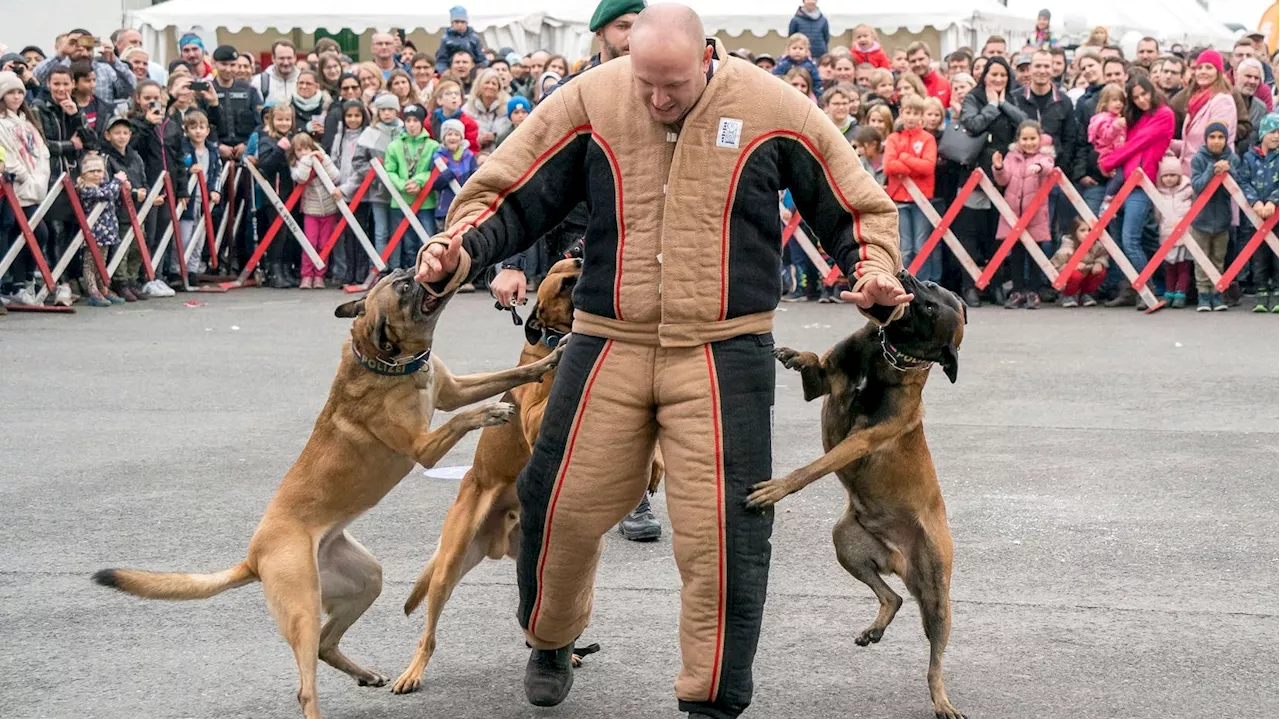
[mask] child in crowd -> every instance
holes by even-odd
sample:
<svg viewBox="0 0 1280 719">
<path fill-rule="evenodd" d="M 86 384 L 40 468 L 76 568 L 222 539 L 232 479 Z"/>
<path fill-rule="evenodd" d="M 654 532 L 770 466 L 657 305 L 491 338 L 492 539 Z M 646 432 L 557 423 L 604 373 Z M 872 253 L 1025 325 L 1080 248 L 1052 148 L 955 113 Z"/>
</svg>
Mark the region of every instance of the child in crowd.
<svg viewBox="0 0 1280 719">
<path fill-rule="evenodd" d="M 1188 178 L 1182 174 L 1180 161 L 1171 154 L 1160 160 L 1156 187 L 1161 197 L 1155 208 L 1159 217 L 1159 238 L 1162 243 L 1171 235 L 1175 227 L 1191 209 L 1195 193 Z M 1192 258 L 1185 246 L 1186 239 L 1185 234 L 1165 257 L 1165 287 L 1164 300 L 1168 306 L 1176 309 L 1185 308 L 1193 270 Z"/>
<path fill-rule="evenodd" d="M 870 79 L 871 91 L 865 99 L 866 104 L 881 104 L 887 106 L 893 106 L 895 102 L 895 84 L 893 75 L 889 70 L 878 69 L 870 72 Z"/>
<path fill-rule="evenodd" d="M 936 97 L 930 96 L 925 99 L 925 106 L 922 124 L 923 128 L 934 135 L 935 139 L 940 142 L 945 122 L 945 110 L 940 99 Z"/>
<path fill-rule="evenodd" d="M 362 162 L 369 163 L 376 159 L 384 164 L 387 150 L 391 143 L 404 132 L 404 123 L 399 117 L 399 101 L 387 92 L 377 96 L 374 101 L 375 116 L 374 121 L 362 134 L 358 140 L 359 152 Z M 392 230 L 390 214 L 391 196 L 381 181 L 374 181 L 366 195 L 373 221 L 373 239 L 376 250 L 381 253 L 386 249 Z"/>
<path fill-rule="evenodd" d="M 507 113 L 510 123 L 508 127 L 499 133 L 495 141 L 495 147 L 499 146 L 518 127 L 525 121 L 532 109 L 532 105 L 528 99 L 522 96 L 516 95 L 507 102 Z"/>
<path fill-rule="evenodd" d="M 1019 125 L 1016 143 L 1010 147 L 1007 158 L 996 152 L 992 159 L 993 178 L 997 184 L 1005 186 L 1004 198 L 1019 218 L 1026 212 L 1034 197 L 1054 170 L 1054 147 L 1050 138 L 1042 133 L 1039 123 L 1033 120 L 1025 120 Z M 1007 264 L 1010 271 L 1013 287 L 1005 302 L 1005 309 L 1036 309 L 1040 306 L 1039 290 L 1041 275 L 1039 267 L 1030 261 L 1025 247 L 1020 240 L 1013 243 Z M 1049 224 L 1049 202 L 1040 203 L 1026 231 L 1034 241 L 1042 245 L 1052 239 Z M 1003 241 L 1013 228 L 1002 215 L 997 232 L 997 239 Z"/>
<path fill-rule="evenodd" d="M 189 173 L 202 173 L 205 178 L 211 206 L 207 208 L 202 207 L 202 199 L 198 189 L 192 194 L 180 218 L 179 226 L 183 240 L 183 247 L 190 259 L 187 263 L 188 284 L 195 287 L 198 283 L 197 276 L 203 270 L 202 249 L 211 239 L 202 235 L 194 248 L 190 245 L 196 232 L 197 212 L 212 212 L 212 207 L 220 201 L 218 182 L 221 174 L 221 162 L 216 144 L 209 138 L 210 126 L 206 114 L 197 108 L 189 109 L 183 119 L 184 137 L 181 144 L 181 160 Z"/>
<path fill-rule="evenodd" d="M 303 226 L 305 238 L 319 253 L 336 226 L 339 217 L 336 203 L 343 200 L 342 191 L 336 186 L 331 193 L 318 177 L 313 177 L 313 173 L 325 172 L 335 184 L 340 179 L 340 172 L 336 164 L 316 143 L 309 134 L 298 132 L 292 139 L 288 155 L 291 177 L 295 183 L 306 183 L 302 194 L 301 203 L 304 219 Z M 301 258 L 300 289 L 321 289 L 325 287 L 323 275 L 324 271 L 315 267 L 309 255 L 304 252 Z"/>
<path fill-rule="evenodd" d="M 887 137 L 894 130 L 894 118 L 890 109 L 886 105 L 880 104 L 867 108 L 865 125 L 879 132 L 882 139 Z"/>
<path fill-rule="evenodd" d="M 86 213 L 91 214 L 95 205 L 102 203 L 104 208 L 92 227 L 93 239 L 104 254 L 119 243 L 116 207 L 124 175 L 108 179 L 106 173 L 106 163 L 102 156 L 95 153 L 88 153 L 82 158 L 79 168 L 80 173 L 76 185 L 77 193 Z M 113 304 L 122 304 L 126 301 L 110 289 L 100 274 L 91 252 L 87 248 L 81 252 L 82 262 L 81 286 L 90 306 L 103 307 Z"/>
<path fill-rule="evenodd" d="M 24 216 L 30 218 L 47 194 L 50 177 L 49 151 L 41 130 L 41 122 L 27 99 L 24 82 L 13 71 L 0 71 L 0 150 L 4 156 L 4 171 L 9 174 L 15 197 Z M 36 305 L 34 285 L 31 280 L 35 265 L 29 253 L 20 253 L 11 273 L 15 284 L 4 288 L 13 291 L 16 304 Z M 45 228 L 39 223 L 33 230 L 41 243 L 45 242 Z"/>
<path fill-rule="evenodd" d="M 879 184 L 884 185 L 886 180 L 885 172 L 883 167 L 884 159 L 882 154 L 883 144 L 883 137 L 879 130 L 871 126 L 858 127 L 854 137 L 854 146 L 860 157 L 864 169 L 874 177 Z"/>
<path fill-rule="evenodd" d="M 461 86 L 456 82 L 449 80 L 441 80 L 437 85 L 433 98 L 434 108 L 430 113 L 430 136 L 441 140 L 441 126 L 447 119 L 457 119 L 464 125 L 465 137 L 473 153 L 479 151 L 480 147 L 478 140 L 479 128 L 475 120 L 462 111 L 463 97 Z"/>
<path fill-rule="evenodd" d="M 130 145 L 133 133 L 130 120 L 122 116 L 117 116 L 104 121 L 104 151 L 108 175 L 115 177 L 124 176 L 130 188 L 132 201 L 136 211 L 140 210 L 148 192 L 146 167 L 142 158 Z M 144 239 L 135 236 L 113 278 L 113 290 L 128 302 L 135 302 L 141 299 L 147 299 L 147 294 L 140 291 L 137 282 L 141 268 L 141 254 L 137 245 Z M 127 211 L 119 214 L 119 233 L 122 238 L 131 228 Z"/>
<path fill-rule="evenodd" d="M 428 135 L 425 126 L 427 112 L 425 106 L 414 104 L 404 108 L 402 117 L 405 131 L 387 147 L 385 165 L 390 180 L 405 203 L 413 203 L 420 194 L 426 193 L 425 199 L 415 215 L 428 235 L 434 234 L 436 225 L 437 194 L 427 184 L 433 165 L 433 158 L 440 145 Z M 416 259 L 422 241 L 414 230 L 405 233 L 396 249 L 387 260 L 388 269 L 411 267 Z M 393 227 L 397 228 L 408 209 L 393 197 L 390 215 Z M 463 124 L 458 119 L 444 120 L 451 127 Z"/>
<path fill-rule="evenodd" d="M 787 54 L 781 58 L 773 70 L 773 74 L 780 77 L 785 76 L 793 68 L 803 68 L 808 72 L 811 79 L 820 78 L 819 69 L 810 56 L 810 42 L 807 36 L 801 33 L 795 33 L 788 36 Z"/>
<path fill-rule="evenodd" d="M 1126 134 L 1126 122 L 1124 115 L 1126 101 L 1124 88 L 1116 84 L 1107 84 L 1098 94 L 1096 111 L 1088 123 L 1087 138 L 1097 154 L 1099 163 L 1124 144 Z M 1109 202 L 1113 198 L 1125 181 L 1123 173 L 1115 172 L 1106 187 L 1105 201 Z"/>
<path fill-rule="evenodd" d="M 891 66 L 890 60 L 879 44 L 877 32 L 874 28 L 866 24 L 860 24 L 854 28 L 853 34 L 854 42 L 851 53 L 856 65 L 864 63 L 870 64 L 877 68 L 889 70 Z"/>
<path fill-rule="evenodd" d="M 362 101 L 351 99 L 341 104 L 341 131 L 335 132 L 328 152 L 339 170 L 337 185 L 343 196 L 342 202 L 349 204 L 354 198 L 365 178 L 371 171 L 368 154 L 361 151 L 359 141 L 369 124 L 368 113 Z M 360 247 L 351 227 L 348 227 L 331 253 L 330 276 L 343 286 L 362 279 L 367 270 L 367 256 Z M 352 212 L 362 228 L 371 226 L 367 198 L 376 183 L 376 177 L 367 190 L 362 201 Z"/>
<path fill-rule="evenodd" d="M 826 113 L 845 138 L 852 144 L 853 136 L 858 125 L 857 120 L 852 111 L 857 93 L 846 86 L 837 85 L 826 92 L 823 97 L 823 103 Z"/>
<path fill-rule="evenodd" d="M 904 183 L 909 178 L 916 185 L 926 200 L 931 200 L 934 192 L 934 176 L 937 154 L 934 136 L 922 127 L 925 104 L 920 96 L 908 96 L 903 101 L 901 111 L 902 130 L 889 135 L 885 144 L 883 168 L 888 181 L 887 192 L 897 205 L 900 224 L 900 244 L 903 267 L 909 267 L 923 248 L 933 227 L 915 202 Z M 918 271 L 918 280 L 938 282 L 941 278 L 941 256 L 932 252 Z"/>
<path fill-rule="evenodd" d="M 1190 233 L 1220 273 L 1223 269 L 1233 212 L 1230 195 L 1225 187 L 1219 187 L 1191 223 Z M 1204 145 L 1198 149 L 1191 163 L 1191 183 L 1197 196 L 1203 193 L 1214 177 L 1226 174 L 1239 175 L 1239 160 L 1228 145 L 1228 127 L 1224 121 L 1212 121 L 1206 127 Z M 1195 271 L 1198 296 L 1197 312 L 1225 311 L 1229 308 L 1203 269 L 1197 265 Z"/>
<path fill-rule="evenodd" d="M 286 102 L 270 105 L 264 110 L 263 125 L 251 138 L 245 153 L 257 157 L 257 170 L 283 202 L 292 191 L 293 183 L 290 171 L 288 154 L 292 146 L 291 140 L 295 130 L 295 115 L 292 105 Z M 286 265 L 286 248 L 293 243 L 277 239 L 269 246 L 267 255 L 269 284 L 270 288 L 281 289 L 295 286 L 291 265 Z M 257 222 L 259 235 L 265 234 L 273 221 L 277 218 L 277 211 L 260 191 L 257 197 Z"/>
<path fill-rule="evenodd" d="M 1274 112 L 1265 116 L 1259 126 L 1260 144 L 1245 154 L 1242 164 L 1240 185 L 1246 197 L 1259 217 L 1265 220 L 1276 212 L 1278 202 L 1278 171 L 1280 167 L 1280 115 Z M 1257 300 L 1253 311 L 1280 313 L 1280 300 L 1277 296 L 1277 281 L 1278 277 L 1277 256 L 1261 245 L 1252 257 Z"/>
<path fill-rule="evenodd" d="M 1078 306 L 1091 307 L 1097 304 L 1094 294 L 1098 290 L 1105 278 L 1109 264 L 1109 256 L 1103 244 L 1096 240 L 1076 267 L 1070 269 L 1067 283 L 1062 295 L 1061 306 L 1065 308 L 1073 308 Z M 1052 263 L 1060 272 L 1065 271 L 1065 266 L 1092 228 L 1082 219 L 1078 217 L 1073 222 L 1069 234 L 1063 236 L 1057 252 L 1050 258 Z"/>
<path fill-rule="evenodd" d="M 438 223 L 442 227 L 455 194 L 451 183 L 455 181 L 460 187 L 475 173 L 477 166 L 475 156 L 464 141 L 464 127 L 458 120 L 447 120 L 441 125 L 442 139 L 442 146 L 437 149 L 431 161 L 433 165 L 436 158 L 443 158 L 448 170 L 441 171 L 435 186 L 441 188 L 435 214 Z"/>
</svg>

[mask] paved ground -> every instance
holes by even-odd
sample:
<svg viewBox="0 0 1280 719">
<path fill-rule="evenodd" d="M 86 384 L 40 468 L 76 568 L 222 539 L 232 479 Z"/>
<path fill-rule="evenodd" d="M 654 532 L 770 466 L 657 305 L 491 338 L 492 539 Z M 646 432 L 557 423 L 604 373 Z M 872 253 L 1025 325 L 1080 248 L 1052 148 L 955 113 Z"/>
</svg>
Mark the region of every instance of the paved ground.
<svg viewBox="0 0 1280 719">
<path fill-rule="evenodd" d="M 973 312 L 956 386 L 937 376 L 928 390 L 928 428 L 955 534 L 954 625 L 946 666 L 951 698 L 973 718 L 1268 717 L 1277 714 L 1277 323 L 1274 317 L 1054 309 Z M 225 568 L 238 560 L 272 490 L 300 449 L 327 392 L 347 323 L 330 317 L 339 296 L 247 290 L 183 308 L 182 298 L 61 317 L 12 315 L 0 320 L 0 468 L 0 715 L 7 717 L 296 717 L 294 662 L 271 623 L 256 585 L 208 601 L 176 604 L 138 601 L 89 584 L 89 573 L 108 564 L 194 571 Z M 668 542 L 635 546 L 614 535 L 608 539 L 589 637 L 605 646 L 578 675 L 572 698 L 553 711 L 525 707 L 519 683 L 525 654 L 513 617 L 516 595 L 512 563 L 489 562 L 473 573 L 452 599 L 423 692 L 405 698 L 365 688 L 321 666 L 321 703 L 330 718 L 675 717 L 677 578 Z M 784 502 L 777 516 L 773 570 L 751 717 L 929 717 L 925 672 L 927 650 L 914 605 L 908 602 L 880 645 L 861 649 L 851 640 L 875 614 L 872 594 L 839 569 L 828 533 L 843 504 L 842 490 L 829 478 Z M 404 618 L 398 607 L 432 548 L 456 483 L 414 474 L 352 530 L 384 563 L 388 586 L 345 644 L 352 656 L 394 676 L 405 667 L 420 628 L 420 617 Z M 439 329 L 437 348 L 456 372 L 501 367 L 516 359 L 521 334 L 482 297 L 457 299 Z M 797 378 L 779 374 L 775 456 L 779 473 L 817 457 L 817 406 L 803 403 Z M 822 350 L 857 322 L 850 307 L 787 306 L 777 331 L 779 344 Z M 443 463 L 467 464 L 474 442 L 469 440 Z"/>
</svg>

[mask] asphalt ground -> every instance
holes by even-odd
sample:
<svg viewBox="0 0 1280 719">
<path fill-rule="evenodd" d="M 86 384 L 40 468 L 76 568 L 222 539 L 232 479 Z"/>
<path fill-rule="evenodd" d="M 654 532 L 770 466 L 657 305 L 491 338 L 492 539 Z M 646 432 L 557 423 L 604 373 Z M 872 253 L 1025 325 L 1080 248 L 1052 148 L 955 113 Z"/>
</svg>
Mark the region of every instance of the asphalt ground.
<svg viewBox="0 0 1280 719">
<path fill-rule="evenodd" d="M 955 386 L 938 373 L 926 391 L 928 439 L 942 482 L 955 542 L 952 633 L 945 664 L 949 697 L 971 717 L 1157 718 L 1277 716 L 1278 332 L 1275 316 L 1164 311 L 1148 318 L 1125 310 L 1043 308 L 1038 311 L 972 311 Z M 0 717 L 297 717 L 295 666 L 254 585 L 198 603 L 140 601 L 91 584 L 88 575 L 105 565 L 206 572 L 239 562 L 264 506 L 304 443 L 327 392 L 349 322 L 332 318 L 339 292 L 248 291 L 195 297 L 206 305 L 185 308 L 185 297 L 61 316 L 11 314 L 0 322 Z M 526 654 L 515 620 L 514 564 L 487 561 L 465 579 L 448 606 L 423 690 L 409 697 L 363 687 L 322 664 L 318 691 L 326 716 L 343 718 L 676 717 L 678 579 L 667 534 L 656 544 L 633 544 L 612 533 L 599 572 L 594 618 L 585 638 L 604 645 L 577 674 L 572 696 L 556 710 L 535 710 L 524 703 L 520 681 Z M 879 645 L 863 649 L 852 642 L 877 609 L 872 593 L 837 566 L 828 532 L 844 505 L 843 490 L 829 477 L 781 503 L 775 527 L 772 573 L 749 717 L 931 717 L 925 678 L 928 648 L 910 598 Z M 432 549 L 457 482 L 424 477 L 419 468 L 350 531 L 384 563 L 385 592 L 343 641 L 349 656 L 394 678 L 406 665 L 421 628 L 421 614 L 405 619 L 399 607 Z M 439 326 L 436 349 L 456 373 L 502 368 L 516 361 L 523 335 L 486 297 L 457 297 Z M 819 456 L 818 405 L 803 402 L 797 374 L 779 373 L 774 443 L 776 477 Z M 776 323 L 778 344 L 821 351 L 861 323 L 852 307 L 786 304 Z M 448 455 L 440 466 L 468 465 L 475 435 Z"/>
</svg>

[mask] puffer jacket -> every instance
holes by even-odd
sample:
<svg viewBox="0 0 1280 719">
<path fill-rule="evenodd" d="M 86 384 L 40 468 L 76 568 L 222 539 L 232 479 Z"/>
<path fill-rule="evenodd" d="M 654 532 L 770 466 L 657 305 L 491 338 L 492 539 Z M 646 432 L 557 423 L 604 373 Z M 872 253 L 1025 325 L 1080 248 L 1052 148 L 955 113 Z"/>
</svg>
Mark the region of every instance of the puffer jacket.
<svg viewBox="0 0 1280 719">
<path fill-rule="evenodd" d="M 1126 130 L 1119 117 L 1107 112 L 1098 112 L 1090 120 L 1088 131 L 1088 138 L 1097 153 L 1100 160 L 1107 157 L 1125 142 Z"/>
<path fill-rule="evenodd" d="M 1227 232 L 1232 224 L 1234 207 L 1227 189 L 1220 185 L 1192 222 L 1192 228 L 1208 233 Z M 1202 194 L 1214 177 L 1214 164 L 1220 160 L 1226 160 L 1231 168 L 1227 171 L 1239 182 L 1240 161 L 1228 145 L 1221 154 L 1211 153 L 1207 145 L 1202 145 L 1192 160 L 1190 181 L 1197 196 Z"/>
<path fill-rule="evenodd" d="M 365 128 L 352 129 L 344 127 L 342 132 L 336 135 L 328 153 L 339 169 L 338 187 L 343 193 L 345 200 L 349 203 L 371 170 L 367 153 L 361 153 L 358 141 Z M 382 184 L 375 178 L 361 201 L 366 201 L 374 185 Z"/>
<path fill-rule="evenodd" d="M 1189 178 L 1182 176 L 1178 185 L 1173 188 L 1167 188 L 1161 183 L 1157 182 L 1156 187 L 1160 197 L 1156 198 L 1155 207 L 1159 220 L 1159 237 L 1162 242 L 1170 236 L 1177 225 L 1191 209 L 1196 195 Z M 1174 166 L 1179 166 L 1175 159 Z"/>
<path fill-rule="evenodd" d="M 376 159 L 385 166 L 386 151 L 392 141 L 404 132 L 402 120 L 397 119 L 392 127 L 379 123 L 374 123 L 366 128 L 357 141 L 356 158 L 352 161 L 369 166 Z M 365 201 L 375 204 L 391 204 L 390 192 L 380 180 L 374 180 L 365 196 Z"/>
<path fill-rule="evenodd" d="M 474 29 L 469 27 L 461 34 L 450 27 L 445 31 L 435 56 L 437 73 L 443 73 L 448 70 L 454 53 L 459 50 L 468 51 L 472 56 L 476 67 L 484 67 L 488 63 L 483 51 L 483 43 Z"/>
<path fill-rule="evenodd" d="M 1061 271 L 1077 249 L 1077 242 L 1075 237 L 1071 235 L 1063 235 L 1060 239 L 1061 244 L 1056 252 L 1050 259 L 1051 264 Z M 1110 263 L 1110 257 L 1103 243 L 1096 240 L 1089 248 L 1081 262 L 1088 266 L 1106 268 Z"/>
<path fill-rule="evenodd" d="M 439 199 L 436 209 L 436 218 L 441 219 L 446 217 L 450 206 L 455 198 L 450 182 L 455 180 L 459 186 L 465 185 L 466 181 L 473 175 L 476 169 L 475 156 L 469 149 L 463 146 L 460 155 L 456 156 L 449 152 L 446 147 L 440 146 L 435 152 L 432 158 L 432 166 L 436 164 L 435 159 L 439 158 L 443 160 L 447 169 L 440 173 L 433 187 L 439 191 Z"/>
<path fill-rule="evenodd" d="M 590 209 L 587 232 L 589 250 L 573 293 L 576 333 L 667 347 L 693 347 L 738 336 L 770 332 L 781 291 L 781 227 L 777 210 L 779 190 L 789 187 L 802 214 L 856 290 L 878 275 L 894 283 L 900 267 L 897 206 L 862 168 L 856 152 L 817 106 L 779 79 L 730 54 L 713 38 L 715 63 L 708 86 L 678 128 L 654 120 L 636 94 L 616 91 L 633 83 L 631 62 L 627 58 L 606 62 L 561 87 L 543 103 L 465 185 L 449 211 L 447 227 L 427 244 L 447 243 L 454 234 L 462 237 L 463 252 L 453 276 L 426 289 L 433 293 L 449 293 L 496 262 L 530 247 L 585 198 Z M 863 312 L 877 323 L 900 317 L 903 309 L 874 306 Z"/>
<path fill-rule="evenodd" d="M 995 182 L 1005 186 L 1004 197 L 1016 215 L 1022 216 L 1043 184 L 1048 180 L 1054 168 L 1055 153 L 1051 138 L 1042 134 L 1042 146 L 1037 152 L 1028 154 L 1019 149 L 1016 144 L 1011 145 L 1002 165 L 993 172 Z M 1048 242 L 1051 238 L 1049 219 L 1049 201 L 1041 202 L 1026 230 L 1036 242 Z M 1005 239 L 1013 228 L 1002 215 L 997 232 L 997 239 Z"/>
<path fill-rule="evenodd" d="M 317 152 L 301 157 L 290 169 L 291 178 L 295 183 L 306 182 L 301 199 L 301 205 L 304 216 L 324 217 L 338 212 L 336 200 L 319 178 L 311 177 L 313 169 L 316 173 L 325 172 L 335 186 L 340 176 L 339 168 L 328 155 L 322 152 Z"/>
<path fill-rule="evenodd" d="M 1278 172 L 1280 172 L 1280 151 L 1273 150 L 1265 154 L 1260 147 L 1254 147 L 1246 153 L 1242 159 L 1242 167 L 1240 172 L 1239 183 L 1246 197 L 1250 203 L 1263 202 L 1280 203 L 1278 196 Z"/>
<path fill-rule="evenodd" d="M 4 152 L 6 170 L 14 175 L 14 189 L 20 205 L 25 208 L 42 202 L 47 195 L 50 179 L 50 153 L 38 128 L 24 116 L 18 115 L 0 106 L 0 146 Z"/>
<path fill-rule="evenodd" d="M 934 181 L 937 158 L 936 141 L 929 131 L 922 129 L 898 131 L 890 134 L 885 144 L 883 168 L 887 179 L 887 190 L 892 200 L 901 203 L 912 203 L 913 199 L 905 185 L 904 179 L 909 176 L 918 187 L 925 199 L 933 199 L 935 190 Z"/>
<path fill-rule="evenodd" d="M 819 10 L 816 17 L 810 17 L 801 5 L 790 20 L 788 28 L 788 35 L 799 33 L 804 35 L 810 40 L 810 52 L 812 57 L 820 57 L 826 54 L 830 38 L 830 30 L 827 18 Z M 818 78 L 814 76 L 815 84 Z"/>
</svg>

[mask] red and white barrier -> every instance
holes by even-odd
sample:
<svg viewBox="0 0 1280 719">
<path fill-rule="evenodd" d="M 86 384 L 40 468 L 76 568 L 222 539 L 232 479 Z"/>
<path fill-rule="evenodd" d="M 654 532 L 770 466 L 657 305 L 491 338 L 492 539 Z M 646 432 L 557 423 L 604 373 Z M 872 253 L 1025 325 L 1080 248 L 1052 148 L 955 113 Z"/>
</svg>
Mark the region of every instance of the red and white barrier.
<svg viewBox="0 0 1280 719">
<path fill-rule="evenodd" d="M 55 285 L 55 279 L 34 233 L 33 227 L 37 226 L 52 205 L 63 186 L 60 177 L 46 197 L 38 206 L 29 221 L 23 212 L 15 190 L 9 182 L 0 177 L 0 191 L 9 205 L 24 242 L 14 241 L 0 262 L 0 277 L 6 273 L 24 248 L 30 252 L 47 287 Z M 71 311 L 68 307 L 46 308 L 41 305 L 20 305 L 14 304 L 7 307 L 12 310 L 27 310 L 34 311 L 48 309 L 54 311 Z"/>
<path fill-rule="evenodd" d="M 411 227 L 424 245 L 430 240 L 430 236 L 417 218 L 417 213 L 430 195 L 439 173 L 448 167 L 441 158 L 436 158 L 436 162 L 429 177 L 411 203 L 406 202 L 401 194 L 395 187 L 380 160 L 374 158 L 370 163 L 378 179 L 388 191 L 392 199 L 392 206 L 409 209 L 402 212 L 403 218 L 400 224 L 390 237 L 386 246 L 380 256 L 382 263 L 382 269 L 386 269 L 386 262 L 397 248 L 407 230 Z M 356 293 L 366 291 L 371 288 L 378 278 L 379 270 L 373 270 L 363 284 L 350 285 L 344 288 L 347 293 Z M 455 193 L 461 191 L 455 180 L 450 186 L 455 189 Z"/>
<path fill-rule="evenodd" d="M 327 265 L 307 239 L 302 229 L 292 216 L 292 210 L 300 199 L 309 179 L 303 182 L 296 183 L 287 200 L 283 201 L 253 164 L 246 162 L 242 164 L 277 212 L 277 216 L 266 233 L 259 241 L 254 252 L 235 280 L 217 285 L 224 290 L 237 289 L 254 285 L 251 276 L 283 225 L 288 227 L 295 239 L 317 268 L 322 270 Z"/>
<path fill-rule="evenodd" d="M 349 226 L 376 269 L 381 272 L 386 270 L 386 263 L 378 253 L 354 215 L 354 210 L 359 204 L 376 175 L 370 172 L 362 182 L 349 205 L 344 202 L 339 195 L 336 202 L 341 217 L 334 230 L 326 241 L 320 254 L 323 260 L 327 261 L 343 231 Z M 336 186 L 325 172 L 317 172 L 316 176 L 330 193 L 338 193 Z"/>
<path fill-rule="evenodd" d="M 154 206 L 155 199 L 164 186 L 164 178 L 159 176 L 145 197 L 142 214 L 137 212 L 131 194 L 132 188 L 122 188 L 121 195 L 125 209 L 130 221 L 130 228 L 121 239 L 107 266 L 108 273 L 113 276 L 124 259 L 132 243 L 136 241 L 143 266 L 149 281 L 153 281 L 155 277 L 150 254 L 147 247 L 143 231 L 142 224 Z"/>
</svg>

